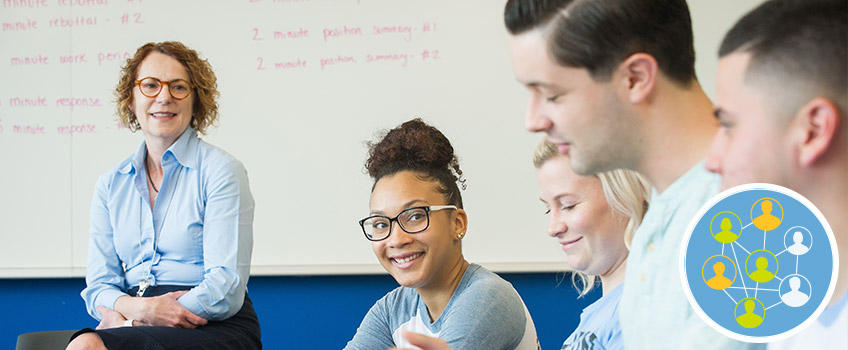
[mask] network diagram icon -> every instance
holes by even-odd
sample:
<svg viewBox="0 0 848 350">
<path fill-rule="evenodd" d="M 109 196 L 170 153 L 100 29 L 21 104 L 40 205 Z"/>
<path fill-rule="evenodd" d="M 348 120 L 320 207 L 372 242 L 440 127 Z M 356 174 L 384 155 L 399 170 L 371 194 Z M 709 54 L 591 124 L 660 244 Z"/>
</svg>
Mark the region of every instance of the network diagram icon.
<svg viewBox="0 0 848 350">
<path fill-rule="evenodd" d="M 838 257 L 833 233 L 820 211 L 803 196 L 787 188 L 769 184 L 748 184 L 726 190 L 705 204 L 691 221 L 682 243 L 680 258 L 680 271 L 684 289 L 693 308 L 712 328 L 729 337 L 746 342 L 770 342 L 783 339 L 799 332 L 816 319 L 832 296 L 838 271 Z"/>
</svg>

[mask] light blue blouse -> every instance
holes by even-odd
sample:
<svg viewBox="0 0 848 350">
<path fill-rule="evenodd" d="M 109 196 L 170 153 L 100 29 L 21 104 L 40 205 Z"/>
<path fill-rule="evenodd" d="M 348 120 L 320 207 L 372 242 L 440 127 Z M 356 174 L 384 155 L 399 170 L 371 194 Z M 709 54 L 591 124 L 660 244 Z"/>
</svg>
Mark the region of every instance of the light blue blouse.
<svg viewBox="0 0 848 350">
<path fill-rule="evenodd" d="M 619 320 L 619 303 L 622 295 L 623 285 L 619 285 L 583 310 L 581 314 L 579 325 L 563 344 L 561 350 L 619 350 L 624 349 Z"/>
<path fill-rule="evenodd" d="M 86 280 L 87 286 L 81 293 L 90 315 L 99 320 L 102 316 L 95 310 L 98 305 L 113 309 L 115 301 L 145 278 L 153 285 L 179 285 L 195 286 L 178 300 L 188 311 L 209 320 L 223 320 L 237 313 L 242 306 L 248 280 L 253 243 L 252 230 L 254 203 L 249 187 L 246 170 L 239 161 L 222 150 L 199 139 L 195 130 L 189 127 L 161 158 L 164 176 L 155 204 L 151 211 L 145 166 L 146 146 L 143 142 L 135 153 L 99 178 L 93 194 Z"/>
</svg>

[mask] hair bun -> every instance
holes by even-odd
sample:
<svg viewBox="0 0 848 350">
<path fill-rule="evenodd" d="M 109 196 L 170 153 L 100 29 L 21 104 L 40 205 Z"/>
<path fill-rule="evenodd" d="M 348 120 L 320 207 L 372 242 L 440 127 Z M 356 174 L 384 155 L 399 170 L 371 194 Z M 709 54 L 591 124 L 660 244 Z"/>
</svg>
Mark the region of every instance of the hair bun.
<svg viewBox="0 0 848 350">
<path fill-rule="evenodd" d="M 392 174 L 402 170 L 425 170 L 446 171 L 452 176 L 453 180 L 461 183 L 464 189 L 464 180 L 460 180 L 462 173 L 459 167 L 458 160 L 454 153 L 454 149 L 445 135 L 433 126 L 429 125 L 419 118 L 415 118 L 404 123 L 397 127 L 386 132 L 378 143 L 369 142 L 369 156 L 365 164 L 368 173 L 375 181 L 384 176 Z"/>
</svg>

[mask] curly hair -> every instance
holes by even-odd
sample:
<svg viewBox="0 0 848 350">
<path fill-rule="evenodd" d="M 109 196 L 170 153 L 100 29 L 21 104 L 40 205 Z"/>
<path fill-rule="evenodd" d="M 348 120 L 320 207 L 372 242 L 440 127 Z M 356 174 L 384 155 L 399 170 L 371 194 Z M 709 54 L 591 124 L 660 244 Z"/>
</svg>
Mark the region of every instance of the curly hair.
<svg viewBox="0 0 848 350">
<path fill-rule="evenodd" d="M 465 184 L 454 149 L 444 134 L 434 127 L 427 124 L 420 118 L 416 118 L 403 123 L 398 127 L 385 132 L 378 142 L 368 142 L 369 156 L 365 163 L 365 168 L 374 181 L 374 186 L 383 177 L 395 174 L 401 171 L 412 171 L 418 174 L 419 178 L 426 181 L 434 181 L 438 184 L 437 188 L 440 193 L 445 196 L 447 203 L 455 205 L 459 208 L 463 208 L 459 186 L 465 189 Z"/>
<path fill-rule="evenodd" d="M 153 52 L 157 52 L 173 58 L 180 62 L 185 68 L 189 76 L 189 81 L 196 86 L 193 91 L 196 95 L 193 101 L 193 113 L 190 126 L 205 135 L 206 127 L 215 125 L 218 115 L 218 105 L 217 101 L 219 94 L 217 87 L 217 79 L 208 60 L 200 58 L 197 52 L 189 48 L 180 42 L 171 41 L 156 43 L 148 43 L 139 48 L 133 56 L 127 60 L 121 71 L 121 76 L 114 92 L 116 99 L 117 114 L 120 122 L 134 132 L 140 129 L 140 125 L 133 109 L 133 91 L 137 79 L 138 69 L 145 58 Z"/>
<path fill-rule="evenodd" d="M 651 185 L 645 177 L 634 171 L 625 169 L 618 169 L 593 175 L 600 180 L 605 198 L 611 210 L 628 218 L 627 225 L 623 233 L 624 244 L 629 250 L 634 234 L 640 225 L 649 205 L 652 191 Z M 558 153 L 557 146 L 544 138 L 538 145 L 534 152 L 533 159 L 534 166 L 539 170 L 546 162 L 559 157 L 566 157 Z M 595 285 L 595 276 L 588 276 L 578 271 L 574 271 L 571 278 L 576 287 L 578 279 L 581 286 L 580 297 L 585 296 Z"/>
</svg>

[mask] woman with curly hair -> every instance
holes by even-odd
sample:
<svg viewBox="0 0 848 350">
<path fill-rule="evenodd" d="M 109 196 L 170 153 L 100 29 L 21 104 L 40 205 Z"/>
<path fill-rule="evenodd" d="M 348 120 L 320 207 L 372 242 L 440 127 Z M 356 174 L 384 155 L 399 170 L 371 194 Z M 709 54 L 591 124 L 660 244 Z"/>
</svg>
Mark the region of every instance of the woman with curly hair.
<svg viewBox="0 0 848 350">
<path fill-rule="evenodd" d="M 145 44 L 126 62 L 116 92 L 118 118 L 132 131 L 141 130 L 144 140 L 134 153 L 99 178 L 92 201 L 86 282 L 87 286 L 81 293 L 90 315 L 100 321 L 97 330 L 85 329 L 74 335 L 68 349 L 261 349 L 258 320 L 246 292 L 252 251 L 252 229 L 254 204 L 243 164 L 224 151 L 201 140 L 198 135 L 214 124 L 218 115 L 216 78 L 208 61 L 199 58 L 197 52 L 176 41 Z"/>
<path fill-rule="evenodd" d="M 456 349 L 538 349 L 538 342 L 532 320 L 519 295 L 509 283 L 482 267 L 464 260 L 461 244 L 469 224 L 458 185 L 465 183 L 451 143 L 440 131 L 418 119 L 413 119 L 388 132 L 379 142 L 370 145 L 369 157 L 365 165 L 374 182 L 370 199 L 370 214 L 359 222 L 365 237 L 370 241 L 377 259 L 401 286 L 381 298 L 368 312 L 354 336 L 345 349 L 386 349 L 390 347 L 410 347 L 405 337 L 410 331 L 440 338 Z"/>
</svg>

